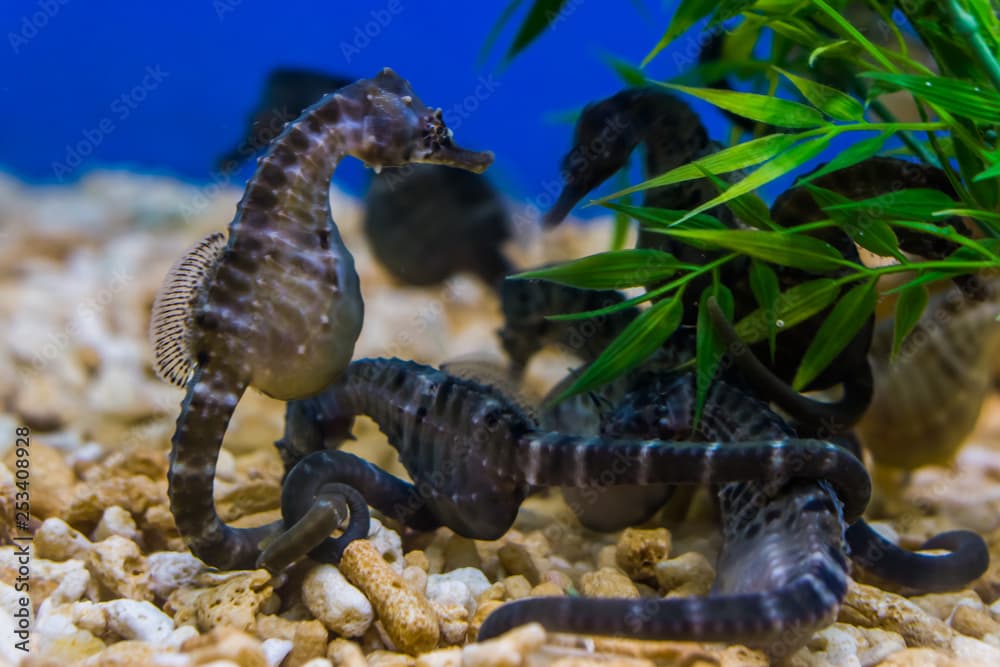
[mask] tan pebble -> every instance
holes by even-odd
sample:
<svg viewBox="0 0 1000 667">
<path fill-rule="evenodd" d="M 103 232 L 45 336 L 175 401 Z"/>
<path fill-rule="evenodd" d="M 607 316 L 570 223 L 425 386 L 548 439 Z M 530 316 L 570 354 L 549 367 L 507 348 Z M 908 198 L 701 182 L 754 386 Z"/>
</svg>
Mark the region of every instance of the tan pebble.
<svg viewBox="0 0 1000 667">
<path fill-rule="evenodd" d="M 299 667 L 316 658 L 325 656 L 329 638 L 329 633 L 325 626 L 320 621 L 305 621 L 297 623 L 292 640 L 292 647 L 291 651 L 282 663 L 282 667 Z"/>
<path fill-rule="evenodd" d="M 92 537 L 95 542 L 103 540 L 113 535 L 117 535 L 135 541 L 139 541 L 140 535 L 135 521 L 127 511 L 118 506 L 112 506 L 105 509 Z"/>
<path fill-rule="evenodd" d="M 442 604 L 431 602 L 432 606 L 438 615 L 441 633 L 441 643 L 445 645 L 455 645 L 463 643 L 468 631 L 470 614 L 468 609 L 465 605 L 456 603 L 448 604 Z"/>
<path fill-rule="evenodd" d="M 656 564 L 654 571 L 657 583 L 663 592 L 673 592 L 684 595 L 703 595 L 708 594 L 714 580 L 715 574 L 714 568 L 703 555 L 697 552 L 689 552 L 675 558 L 662 561 Z"/>
<path fill-rule="evenodd" d="M 604 545 L 599 549 L 595 558 L 595 564 L 598 569 L 606 567 L 618 567 L 617 562 L 617 545 Z"/>
<path fill-rule="evenodd" d="M 1000 623 L 994 620 L 990 614 L 980 609 L 963 604 L 956 607 L 950 621 L 952 628 L 965 635 L 978 639 L 982 639 L 988 635 L 1000 636 Z"/>
<path fill-rule="evenodd" d="M 903 638 L 897 633 L 874 628 L 861 628 L 841 623 L 835 623 L 814 634 L 809 640 L 806 647 L 802 649 L 790 660 L 792 667 L 807 667 L 834 664 L 848 664 L 857 659 L 864 665 L 874 665 L 890 655 L 906 647 Z"/>
<path fill-rule="evenodd" d="M 366 656 L 369 667 L 413 667 L 416 659 L 412 656 L 392 651 L 384 650 L 376 650 Z"/>
<path fill-rule="evenodd" d="M 528 579 L 522 575 L 519 574 L 511 576 L 505 577 L 502 581 L 505 591 L 505 597 L 508 601 L 527 597 L 530 593 L 532 586 Z"/>
<path fill-rule="evenodd" d="M 269 584 L 271 577 L 265 569 L 239 573 L 218 586 L 201 591 L 197 596 L 194 606 L 197 624 L 204 632 L 219 626 L 224 626 L 247 632 L 255 627 L 255 617 L 265 600 L 272 596 L 272 588 Z"/>
<path fill-rule="evenodd" d="M 133 475 L 129 477 L 115 477 L 97 481 L 77 484 L 65 515 L 69 524 L 84 530 L 89 530 L 96 526 L 107 507 L 120 506 L 134 516 L 141 516 L 152 504 L 166 504 L 166 482 L 158 483 L 143 475 Z"/>
<path fill-rule="evenodd" d="M 463 667 L 518 667 L 523 664 L 526 657 L 546 642 L 546 633 L 543 627 L 537 623 L 531 623 L 511 630 L 497 637 L 481 643 L 467 645 L 462 649 Z"/>
<path fill-rule="evenodd" d="M 221 518 L 227 523 L 232 522 L 242 517 L 268 511 L 280 507 L 280 484 L 270 480 L 250 480 L 235 484 L 217 499 L 217 510 Z"/>
<path fill-rule="evenodd" d="M 334 667 L 367 667 L 368 664 L 361 649 L 356 643 L 343 639 L 336 639 L 329 643 L 326 655 Z"/>
<path fill-rule="evenodd" d="M 554 660 L 549 665 L 553 667 L 655 667 L 655 663 L 648 659 L 619 656 L 596 655 L 592 656 L 574 656 L 561 657 Z M 685 666 L 690 667 L 690 662 Z"/>
<path fill-rule="evenodd" d="M 476 601 L 476 605 L 477 609 L 485 603 L 492 601 L 502 601 L 506 599 L 506 588 L 502 582 L 495 582 L 478 597 Z"/>
<path fill-rule="evenodd" d="M 404 554 L 404 566 L 411 566 L 421 568 L 425 573 L 429 571 L 430 564 L 426 555 L 423 550 L 413 550 Z"/>
<path fill-rule="evenodd" d="M 60 518 L 53 517 L 45 520 L 36 532 L 33 541 L 35 557 L 56 561 L 63 561 L 73 558 L 85 559 L 92 546 L 91 542 L 83 535 L 71 527 Z"/>
<path fill-rule="evenodd" d="M 544 581 L 530 590 L 529 596 L 534 597 L 566 595 L 564 589 L 549 581 Z"/>
<path fill-rule="evenodd" d="M 436 615 L 424 596 L 407 587 L 400 576 L 384 559 L 372 543 L 367 540 L 357 540 L 346 547 L 339 569 L 348 580 L 362 590 L 373 605 L 390 638 L 397 648 L 407 653 L 416 654 L 436 648 L 440 635 Z M 398 564 L 403 565 L 401 556 Z"/>
<path fill-rule="evenodd" d="M 267 660 L 260 642 L 251 636 L 231 627 L 219 627 L 187 641 L 180 647 L 184 653 L 188 654 L 194 665 L 207 665 L 214 661 L 230 661 L 242 667 L 269 667 Z"/>
<path fill-rule="evenodd" d="M 616 547 L 616 564 L 631 578 L 639 581 L 653 579 L 655 575 L 655 566 L 661 561 L 669 557 L 671 545 L 671 533 L 665 528 L 648 529 L 628 528 L 623 531 Z"/>
<path fill-rule="evenodd" d="M 424 549 L 424 554 L 428 561 L 428 573 L 430 574 L 443 572 L 444 566 L 444 547 L 440 540 L 433 542 Z"/>
<path fill-rule="evenodd" d="M 564 591 L 569 590 L 573 585 L 573 581 L 565 572 L 556 570 L 551 570 L 543 575 L 543 583 L 551 583 Z"/>
<path fill-rule="evenodd" d="M 299 621 L 295 621 L 272 614 L 258 614 L 256 618 L 255 634 L 264 639 L 274 638 L 290 640 L 294 637 L 296 627 Z"/>
<path fill-rule="evenodd" d="M 41 667 L 54 667 L 73 664 L 79 664 L 86 659 L 101 654 L 108 647 L 103 641 L 88 631 L 78 630 L 56 638 L 45 641 L 44 645 L 39 641 L 38 655 L 30 657 L 31 662 L 26 661 L 20 664 L 25 666 L 37 664 Z M 33 662 L 37 658 L 39 663 Z M 16 664 L 12 659 L 11 664 Z"/>
<path fill-rule="evenodd" d="M 144 642 L 133 640 L 128 640 L 112 644 L 102 651 L 78 663 L 65 663 L 78 665 L 82 667 L 136 667 L 156 664 L 157 658 L 161 653 L 160 649 Z"/>
<path fill-rule="evenodd" d="M 973 591 L 965 590 L 964 591 L 928 594 L 907 598 L 912 602 L 932 616 L 941 620 L 947 620 L 960 604 L 982 609 L 984 605 L 978 595 Z"/>
<path fill-rule="evenodd" d="M 879 667 L 966 667 L 946 654 L 927 648 L 909 648 L 890 655 L 877 666 Z"/>
<path fill-rule="evenodd" d="M 768 667 L 772 663 L 763 652 L 755 650 L 742 646 L 733 646 L 725 649 L 719 654 L 719 663 L 720 667 Z"/>
<path fill-rule="evenodd" d="M 144 541 L 148 548 L 166 551 L 187 551 L 187 547 L 176 528 L 173 516 L 166 503 L 151 505 L 142 516 L 139 523 L 144 535 Z"/>
<path fill-rule="evenodd" d="M 593 651 L 618 656 L 624 656 L 648 659 L 658 664 L 677 665 L 682 665 L 686 667 L 699 661 L 710 661 L 713 665 L 717 662 L 712 656 L 700 643 L 662 640 L 639 640 L 598 636 L 585 640 L 593 646 Z"/>
<path fill-rule="evenodd" d="M 406 565 L 402 573 L 402 578 L 410 588 L 419 593 L 425 593 L 427 585 L 428 577 L 427 571 L 417 566 Z"/>
<path fill-rule="evenodd" d="M 482 560 L 473 540 L 457 535 L 453 535 L 448 538 L 444 550 L 444 571 L 450 571 L 466 567 L 479 569 L 482 565 Z"/>
<path fill-rule="evenodd" d="M 369 600 L 362 591 L 352 585 L 335 566 L 327 564 L 320 564 L 309 570 L 302 583 L 302 599 L 309 611 L 330 630 L 344 637 L 357 637 L 363 635 L 374 620 L 374 611 Z"/>
<path fill-rule="evenodd" d="M 30 452 L 31 476 L 30 481 L 31 513 L 42 520 L 51 517 L 64 517 L 72 497 L 72 490 L 77 481 L 75 473 L 65 460 L 64 454 L 34 437 L 31 440 Z M 14 470 L 14 452 L 12 448 L 5 462 L 10 469 Z"/>
<path fill-rule="evenodd" d="M 541 572 L 534 556 L 530 553 L 525 545 L 513 542 L 507 542 L 499 548 L 497 555 L 504 570 L 510 575 L 522 575 L 532 586 L 540 583 Z"/>
<path fill-rule="evenodd" d="M 581 579 L 581 592 L 584 596 L 591 597 L 618 598 L 639 598 L 639 592 L 635 585 L 626 575 L 616 568 L 603 568 L 597 571 L 584 574 Z"/>
<path fill-rule="evenodd" d="M 140 600 L 153 600 L 153 595 L 149 585 L 149 567 L 138 546 L 132 540 L 115 535 L 93 545 L 88 558 L 88 568 L 97 582 L 114 596 Z"/>
<path fill-rule="evenodd" d="M 462 667 L 462 649 L 459 647 L 448 647 L 450 648 L 439 649 L 422 655 L 417 658 L 415 663 L 415 667 Z"/>
<path fill-rule="evenodd" d="M 878 628 L 899 633 L 910 647 L 924 647 L 945 648 L 949 646 L 954 633 L 943 621 L 935 618 L 905 598 L 867 585 L 852 582 L 839 611 L 838 620 L 842 622 L 863 627 Z"/>
<path fill-rule="evenodd" d="M 504 601 L 498 600 L 487 600 L 485 601 L 480 601 L 475 613 L 469 623 L 469 627 L 467 637 L 470 641 L 474 641 L 482 625 L 491 613 L 502 605 Z"/>
</svg>

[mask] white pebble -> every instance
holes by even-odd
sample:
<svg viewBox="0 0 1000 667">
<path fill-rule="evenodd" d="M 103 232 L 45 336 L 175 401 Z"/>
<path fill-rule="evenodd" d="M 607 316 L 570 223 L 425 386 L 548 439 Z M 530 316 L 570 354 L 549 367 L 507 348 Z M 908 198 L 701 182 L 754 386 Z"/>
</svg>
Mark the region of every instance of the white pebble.
<svg viewBox="0 0 1000 667">
<path fill-rule="evenodd" d="M 401 539 L 397 532 L 385 527 L 378 519 L 372 518 L 370 522 L 370 528 L 368 538 L 385 560 L 398 574 L 402 574 L 404 566 L 404 560 Z"/>
<path fill-rule="evenodd" d="M 34 540 L 37 557 L 55 561 L 63 561 L 73 558 L 85 559 L 92 546 L 91 542 L 83 535 L 71 527 L 61 519 L 53 517 L 45 520 L 41 525 L 35 535 Z"/>
<path fill-rule="evenodd" d="M 337 568 L 328 564 L 320 564 L 312 569 L 304 579 L 302 589 L 304 602 L 309 611 L 329 629 L 345 637 L 359 637 L 373 624 L 374 616 L 372 605 L 362 592 L 347 581 Z"/>
<path fill-rule="evenodd" d="M 164 551 L 151 554 L 147 560 L 149 567 L 150 588 L 155 595 L 161 598 L 166 598 L 176 589 L 194 582 L 195 577 L 207 568 L 201 560 L 187 552 Z"/>
<path fill-rule="evenodd" d="M 93 534 L 93 540 L 97 542 L 113 535 L 121 536 L 133 541 L 138 541 L 140 536 L 135 521 L 129 512 L 120 506 L 112 506 L 106 508 Z"/>
<path fill-rule="evenodd" d="M 280 664 L 291 651 L 294 643 L 290 640 L 275 638 L 269 638 L 262 642 L 261 648 L 266 660 L 268 667 L 278 667 Z"/>
<path fill-rule="evenodd" d="M 128 641 L 132 639 L 157 644 L 166 641 L 174 630 L 174 621 L 151 603 L 144 601 L 125 599 L 118 599 L 101 604 L 107 615 L 109 629 Z"/>
<path fill-rule="evenodd" d="M 441 579 L 442 575 L 429 575 L 426 594 L 428 600 L 443 607 L 459 606 L 468 609 L 475 604 L 467 585 L 460 581 Z"/>
</svg>

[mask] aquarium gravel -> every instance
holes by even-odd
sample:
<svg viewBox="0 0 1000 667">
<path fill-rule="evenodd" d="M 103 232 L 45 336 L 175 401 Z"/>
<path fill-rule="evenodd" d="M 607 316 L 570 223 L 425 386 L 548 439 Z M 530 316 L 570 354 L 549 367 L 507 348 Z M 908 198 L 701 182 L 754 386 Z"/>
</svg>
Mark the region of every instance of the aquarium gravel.
<svg viewBox="0 0 1000 667">
<path fill-rule="evenodd" d="M 23 628 L 28 655 L 13 640 L 0 644 L 0 662 L 14 665 L 309 665 L 451 666 L 520 665 L 764 665 L 764 655 L 745 647 L 560 635 L 530 624 L 484 644 L 472 643 L 485 617 L 502 602 L 532 595 L 632 597 L 703 595 L 710 589 L 720 538 L 707 494 L 696 495 L 683 517 L 666 516 L 618 533 L 602 534 L 583 529 L 556 492 L 531 498 L 523 505 L 514 528 L 497 541 L 471 541 L 444 528 L 423 534 L 373 519 L 368 539 L 351 544 L 339 566 L 301 561 L 285 572 L 211 570 L 188 552 L 176 531 L 166 497 L 167 453 L 182 392 L 155 377 L 147 334 L 151 304 L 165 272 L 186 247 L 228 222 L 240 191 L 234 187 L 198 188 L 163 178 L 97 171 L 73 186 L 29 186 L 9 177 L 0 178 L 0 317 L 7 325 L 0 336 L 0 487 L 0 635 L 14 637 Z M 935 533 L 960 527 L 977 531 L 990 543 L 993 567 L 965 591 L 908 597 L 880 588 L 878 581 L 852 582 L 836 623 L 816 633 L 787 665 L 1000 665 L 1000 402 L 994 394 L 952 466 L 921 468 L 902 481 L 882 475 L 867 515 L 890 540 L 912 549 Z M 504 363 L 495 331 L 501 324 L 496 296 L 477 279 L 461 274 L 434 288 L 402 287 L 376 265 L 361 233 L 359 202 L 333 190 L 333 214 L 356 259 L 367 311 L 355 356 L 396 356 L 435 365 L 459 361 L 489 366 Z M 241 527 L 278 518 L 282 463 L 273 443 L 282 434 L 284 404 L 249 391 L 230 425 L 216 477 L 216 501 L 224 521 Z M 518 267 L 589 255 L 607 247 L 611 226 L 601 218 L 589 224 L 570 223 L 544 233 L 528 224 L 520 224 L 506 250 Z M 348 450 L 405 476 L 374 424 L 359 418 Z M 530 365 L 523 395 L 540 397 L 574 362 L 557 352 L 545 352 Z"/>
</svg>

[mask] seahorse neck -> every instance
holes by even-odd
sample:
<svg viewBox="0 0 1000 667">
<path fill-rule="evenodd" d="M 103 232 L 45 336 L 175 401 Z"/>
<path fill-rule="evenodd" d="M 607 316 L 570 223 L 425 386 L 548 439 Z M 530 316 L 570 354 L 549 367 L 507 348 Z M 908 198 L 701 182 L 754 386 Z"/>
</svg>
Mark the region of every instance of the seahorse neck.
<svg viewBox="0 0 1000 667">
<path fill-rule="evenodd" d="M 260 160 L 253 176 L 249 181 L 230 227 L 230 248 L 244 226 L 266 225 L 275 234 L 289 233 L 292 237 L 284 240 L 293 242 L 295 233 L 312 235 L 330 228 L 329 185 L 338 163 L 347 152 L 346 147 L 353 142 L 360 142 L 365 112 L 364 105 L 339 93 L 333 93 L 306 109 L 299 118 L 287 125 Z"/>
</svg>

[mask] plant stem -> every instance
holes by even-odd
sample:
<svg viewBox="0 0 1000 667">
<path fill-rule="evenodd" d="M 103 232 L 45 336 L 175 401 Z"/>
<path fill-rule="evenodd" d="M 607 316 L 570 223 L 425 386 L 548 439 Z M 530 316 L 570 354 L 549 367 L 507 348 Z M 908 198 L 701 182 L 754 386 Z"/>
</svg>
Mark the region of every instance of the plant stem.
<svg viewBox="0 0 1000 667">
<path fill-rule="evenodd" d="M 1000 65 L 995 55 L 990 50 L 980 31 L 980 27 L 975 17 L 964 9 L 956 0 L 949 0 L 948 6 L 956 32 L 968 38 L 973 50 L 994 86 L 1000 91 Z"/>
</svg>

